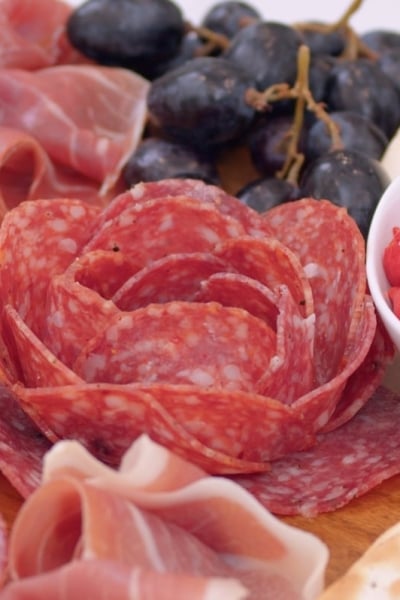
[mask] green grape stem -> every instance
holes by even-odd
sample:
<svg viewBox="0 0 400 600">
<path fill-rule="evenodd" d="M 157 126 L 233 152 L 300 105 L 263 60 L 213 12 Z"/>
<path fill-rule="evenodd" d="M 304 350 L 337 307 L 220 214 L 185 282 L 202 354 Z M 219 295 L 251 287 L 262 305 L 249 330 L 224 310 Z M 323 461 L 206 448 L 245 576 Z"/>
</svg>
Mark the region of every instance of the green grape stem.
<svg viewBox="0 0 400 600">
<path fill-rule="evenodd" d="M 299 142 L 304 122 L 304 110 L 312 111 L 318 119 L 325 123 L 331 139 L 331 150 L 337 150 L 343 148 L 339 127 L 330 116 L 322 104 L 315 101 L 309 87 L 309 76 L 310 50 L 308 46 L 302 44 L 299 49 L 297 63 L 297 76 L 295 84 L 291 88 L 287 83 L 276 84 L 261 92 L 251 88 L 246 92 L 246 101 L 257 111 L 266 111 L 274 103 L 286 99 L 295 100 L 293 124 L 288 136 L 286 160 L 281 170 L 276 173 L 277 178 L 285 179 L 296 182 L 305 157 L 298 150 Z"/>
</svg>

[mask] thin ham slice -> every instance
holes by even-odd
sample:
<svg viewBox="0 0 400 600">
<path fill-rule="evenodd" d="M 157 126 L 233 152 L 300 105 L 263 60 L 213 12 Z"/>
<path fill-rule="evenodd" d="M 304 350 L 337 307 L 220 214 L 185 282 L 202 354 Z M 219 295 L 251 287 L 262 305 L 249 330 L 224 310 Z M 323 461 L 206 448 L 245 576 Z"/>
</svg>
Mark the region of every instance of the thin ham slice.
<svg viewBox="0 0 400 600">
<path fill-rule="evenodd" d="M 20 68 L 26 70 L 39 69 L 63 62 L 73 62 L 84 59 L 68 42 L 65 31 L 65 24 L 73 9 L 69 4 L 60 0 L 0 0 L 0 68 Z"/>
<path fill-rule="evenodd" d="M 28 200 L 59 198 L 77 198 L 90 204 L 103 206 L 109 201 L 115 192 L 115 189 L 110 190 L 110 194 L 100 194 L 99 183 L 58 163 L 53 162 L 39 142 L 32 136 L 27 134 L 20 130 L 7 127 L 0 127 L 0 221 L 7 212 L 21 203 Z"/>
<path fill-rule="evenodd" d="M 222 578 L 211 578 L 165 573 L 158 573 L 140 568 L 133 568 L 111 561 L 93 560 L 85 561 L 74 561 L 56 571 L 44 573 L 38 576 L 10 584 L 1 595 L 2 600 L 42 600 L 47 597 L 56 600 L 73 600 L 77 598 L 111 600 L 135 600 L 140 597 L 140 600 L 204 600 L 244 600 L 249 597 L 246 590 L 236 579 Z"/>
<path fill-rule="evenodd" d="M 146 114 L 146 97 L 149 85 L 142 77 L 128 70 L 88 65 L 61 65 L 32 72 L 16 69 L 0 69 L 0 126 L 17 129 L 36 138 L 52 161 L 97 183 L 101 189 L 100 193 L 105 194 L 115 185 L 125 162 L 135 148 L 142 135 Z"/>
<path fill-rule="evenodd" d="M 16 519 L 10 538 L 9 561 L 9 581 L 1 598 L 37 598 L 40 589 L 44 597 L 71 599 L 78 590 L 86 590 L 85 597 L 99 597 L 99 583 L 104 598 L 140 599 L 181 598 L 232 600 L 265 598 L 266 588 L 276 598 L 312 600 L 321 592 L 328 555 L 327 547 L 314 536 L 285 524 L 266 511 L 249 493 L 228 479 L 208 477 L 205 472 L 142 435 L 124 455 L 119 470 L 113 470 L 95 459 L 77 441 L 58 442 L 45 457 L 42 484 L 25 503 Z"/>
</svg>

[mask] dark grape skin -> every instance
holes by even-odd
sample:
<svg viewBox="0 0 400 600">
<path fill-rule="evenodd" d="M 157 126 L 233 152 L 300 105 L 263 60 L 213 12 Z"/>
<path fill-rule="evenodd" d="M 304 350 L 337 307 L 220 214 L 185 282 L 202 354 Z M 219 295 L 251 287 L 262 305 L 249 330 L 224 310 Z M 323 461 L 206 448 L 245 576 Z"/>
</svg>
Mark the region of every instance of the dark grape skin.
<svg viewBox="0 0 400 600">
<path fill-rule="evenodd" d="M 338 125 L 344 149 L 365 153 L 372 158 L 380 160 L 388 144 L 388 139 L 380 128 L 364 116 L 352 111 L 339 111 L 330 113 L 330 118 Z M 307 134 L 304 145 L 304 152 L 308 161 L 314 160 L 320 155 L 330 151 L 332 148 L 332 140 L 327 129 L 325 124 L 321 121 L 316 121 L 310 128 Z"/>
<path fill-rule="evenodd" d="M 378 29 L 366 32 L 362 34 L 360 38 L 363 43 L 369 48 L 373 51 L 379 54 L 383 53 L 394 48 L 400 48 L 400 33 L 395 31 Z"/>
<path fill-rule="evenodd" d="M 391 80 L 400 94 L 400 45 L 399 47 L 395 47 L 385 51 L 378 57 L 377 63 L 381 69 Z"/>
<path fill-rule="evenodd" d="M 321 155 L 309 164 L 302 175 L 299 185 L 302 196 L 329 200 L 335 204 L 346 208 L 358 225 L 366 239 L 371 220 L 377 204 L 389 182 L 389 177 L 378 162 L 360 153 L 347 150 L 340 150 Z"/>
<path fill-rule="evenodd" d="M 148 106 L 149 116 L 169 139 L 187 144 L 201 149 L 210 148 L 238 139 L 248 131 L 256 111 L 246 103 L 245 95 L 252 83 L 244 72 L 231 62 L 219 57 L 203 57 L 191 60 L 180 67 L 169 72 L 152 82 L 148 96 Z"/>
<path fill-rule="evenodd" d="M 223 54 L 225 58 L 242 68 L 253 79 L 254 87 L 262 91 L 274 84 L 281 83 L 294 84 L 297 74 L 297 57 L 299 48 L 302 42 L 301 36 L 296 30 L 289 26 L 281 23 L 264 21 L 259 23 L 252 24 L 238 32 L 232 39 L 228 47 Z"/>
<path fill-rule="evenodd" d="M 154 68 L 158 63 L 167 61 L 178 53 L 185 30 L 183 16 L 178 6 L 171 0 L 88 0 L 71 13 L 66 29 L 68 38 L 72 45 L 85 55 L 99 63 L 112 66 L 119 66 L 131 69 L 150 79 L 154 77 Z"/>
<path fill-rule="evenodd" d="M 325 102 L 331 111 L 349 110 L 357 112 L 368 118 L 382 129 L 386 136 L 391 139 L 400 124 L 400 97 L 394 84 L 375 62 L 365 59 L 358 59 L 339 62 L 332 68 L 328 81 Z"/>
<path fill-rule="evenodd" d="M 311 54 L 310 58 L 309 73 L 309 87 L 315 102 L 323 102 L 325 97 L 330 76 L 332 69 L 336 63 L 336 59 L 333 57 L 326 54 Z"/>
<path fill-rule="evenodd" d="M 151 80 L 153 80 L 176 68 L 180 67 L 188 61 L 197 57 L 199 52 L 200 54 L 204 46 L 204 42 L 195 31 L 189 31 L 184 35 L 177 54 L 170 59 L 165 61 L 161 61 L 153 65 Z"/>
<path fill-rule="evenodd" d="M 341 28 L 330 31 L 323 31 L 322 28 L 326 25 L 323 23 L 310 21 L 310 22 L 296 25 L 296 27 L 301 34 L 304 42 L 310 49 L 312 55 L 326 55 L 336 57 L 342 54 L 346 46 L 346 36 L 345 29 Z M 321 30 L 317 29 L 321 26 Z"/>
<path fill-rule="evenodd" d="M 282 168 L 286 158 L 288 141 L 290 132 L 293 126 L 293 113 L 275 115 L 272 113 L 255 122 L 254 126 L 248 135 L 247 142 L 252 162 L 257 170 L 260 174 L 274 176 L 276 172 Z M 301 140 L 299 151 L 303 145 Z"/>
<path fill-rule="evenodd" d="M 185 178 L 200 179 L 210 184 L 219 185 L 219 180 L 216 168 L 212 161 L 202 156 L 189 147 L 159 138 L 150 137 L 142 141 L 136 150 L 129 159 L 123 171 L 124 180 L 128 187 L 142 181 L 155 181 L 172 178 Z"/>
<path fill-rule="evenodd" d="M 292 201 L 300 198 L 300 192 L 298 187 L 287 180 L 270 177 L 258 179 L 249 183 L 239 190 L 236 195 L 240 201 L 260 213 L 266 212 L 267 210 L 285 202 Z"/>
<path fill-rule="evenodd" d="M 251 23 L 261 21 L 261 15 L 255 8 L 245 2 L 231 1 L 226 1 L 218 2 L 209 9 L 202 20 L 201 25 L 221 35 L 231 38 L 244 27 Z"/>
</svg>

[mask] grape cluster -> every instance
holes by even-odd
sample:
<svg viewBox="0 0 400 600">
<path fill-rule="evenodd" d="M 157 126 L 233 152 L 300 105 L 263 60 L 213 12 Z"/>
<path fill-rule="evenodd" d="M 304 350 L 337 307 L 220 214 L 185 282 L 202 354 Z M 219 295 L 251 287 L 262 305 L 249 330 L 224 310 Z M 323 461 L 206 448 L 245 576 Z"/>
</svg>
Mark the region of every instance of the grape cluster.
<svg viewBox="0 0 400 600">
<path fill-rule="evenodd" d="M 373 30 L 359 37 L 349 24 L 352 14 L 361 7 L 362 0 L 354 0 L 336 23 L 308 22 L 290 25 L 264 19 L 249 3 L 226 0 L 215 3 L 198 26 L 188 22 L 177 4 L 170 0 L 88 0 L 71 15 L 67 30 L 71 43 L 86 55 L 102 64 L 116 65 L 135 70 L 152 81 L 147 101 L 149 118 L 146 137 L 126 166 L 124 175 L 127 186 L 142 180 L 190 176 L 222 185 L 260 213 L 279 203 L 305 196 L 328 199 L 347 208 L 365 235 L 377 202 L 388 183 L 388 178 L 378 163 L 400 123 L 400 32 Z M 224 178 L 223 165 L 239 147 L 247 165 L 245 182 L 235 179 L 235 190 Z"/>
</svg>

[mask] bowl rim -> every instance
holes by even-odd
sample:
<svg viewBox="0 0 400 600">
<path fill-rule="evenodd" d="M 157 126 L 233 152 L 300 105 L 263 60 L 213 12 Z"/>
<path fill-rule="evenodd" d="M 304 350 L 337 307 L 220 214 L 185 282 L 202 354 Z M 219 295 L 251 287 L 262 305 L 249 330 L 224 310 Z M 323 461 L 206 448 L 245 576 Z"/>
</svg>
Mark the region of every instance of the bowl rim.
<svg viewBox="0 0 400 600">
<path fill-rule="evenodd" d="M 384 271 L 383 264 L 383 256 L 384 250 L 393 237 L 393 227 L 397 226 L 400 227 L 400 175 L 389 184 L 378 203 L 372 219 L 367 239 L 366 250 L 366 271 L 368 287 L 376 307 L 386 327 L 390 333 L 395 330 L 399 339 L 396 343 L 400 344 L 400 318 L 396 316 L 391 306 L 386 293 L 390 286 Z M 398 218 L 397 222 L 392 219 L 390 226 L 389 223 L 396 206 L 398 206 Z"/>
</svg>

